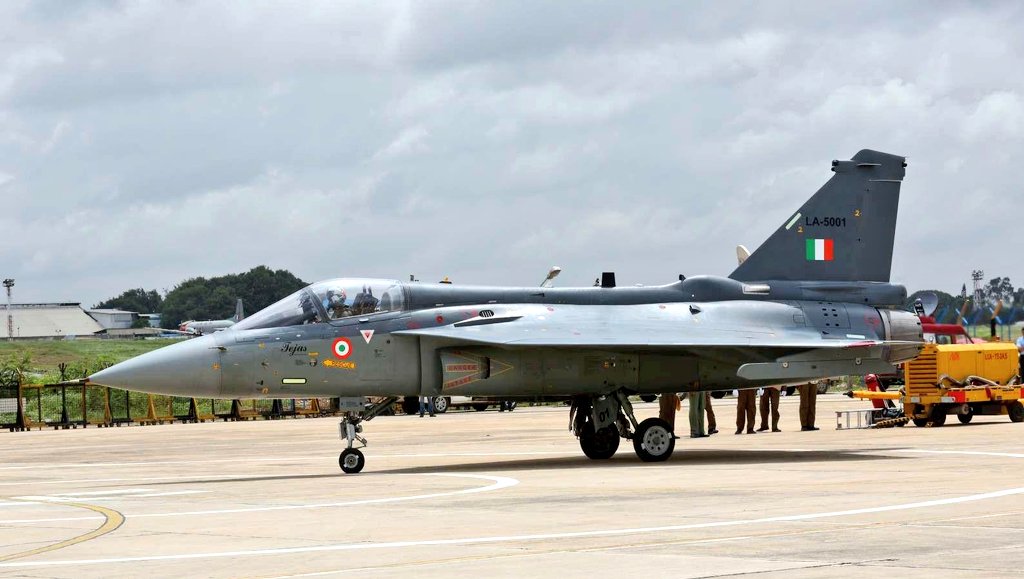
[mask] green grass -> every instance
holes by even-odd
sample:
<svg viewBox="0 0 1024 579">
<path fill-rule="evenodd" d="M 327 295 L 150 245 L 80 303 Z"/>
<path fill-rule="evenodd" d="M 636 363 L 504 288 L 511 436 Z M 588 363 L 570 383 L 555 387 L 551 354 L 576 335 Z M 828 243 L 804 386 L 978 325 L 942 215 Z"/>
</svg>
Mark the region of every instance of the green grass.
<svg viewBox="0 0 1024 579">
<path fill-rule="evenodd" d="M 83 371 L 92 371 L 168 345 L 180 341 L 172 339 L 138 340 L 91 340 L 82 340 L 0 341 L 0 366 L 13 366 L 21 368 L 27 375 L 27 382 L 50 383 L 58 381 L 60 377 L 58 366 L 62 363 L 68 364 L 68 379 L 78 378 Z"/>
</svg>

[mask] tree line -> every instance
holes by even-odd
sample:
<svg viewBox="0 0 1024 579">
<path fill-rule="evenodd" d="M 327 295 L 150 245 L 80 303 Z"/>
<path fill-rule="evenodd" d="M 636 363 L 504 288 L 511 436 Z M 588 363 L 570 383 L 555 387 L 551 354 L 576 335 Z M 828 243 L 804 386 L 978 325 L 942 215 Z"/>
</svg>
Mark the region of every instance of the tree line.
<svg viewBox="0 0 1024 579">
<path fill-rule="evenodd" d="M 304 287 L 308 284 L 287 270 L 274 270 L 262 265 L 243 273 L 208 278 L 198 277 L 185 280 L 162 296 L 158 291 L 140 288 L 130 289 L 117 296 L 95 305 L 95 309 L 118 309 L 140 313 L 161 313 L 161 327 L 176 328 L 182 321 L 225 319 L 234 315 L 236 299 L 242 298 L 246 313 L 253 313 Z M 139 325 L 146 325 L 145 320 L 140 320 Z"/>
</svg>

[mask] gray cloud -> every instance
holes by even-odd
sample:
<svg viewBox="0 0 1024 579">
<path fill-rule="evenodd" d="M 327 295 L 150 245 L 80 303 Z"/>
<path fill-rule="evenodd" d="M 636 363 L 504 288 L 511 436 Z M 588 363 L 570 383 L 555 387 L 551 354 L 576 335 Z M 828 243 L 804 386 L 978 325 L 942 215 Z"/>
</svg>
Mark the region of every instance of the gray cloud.
<svg viewBox="0 0 1024 579">
<path fill-rule="evenodd" d="M 911 287 L 956 290 L 976 267 L 1024 283 L 1024 272 L 1013 254 L 1013 230 L 1024 207 L 1015 172 L 1024 148 L 1024 82 L 1015 74 L 1024 52 L 1022 9 L 1015 3 L 739 3 L 622 5 L 602 2 L 420 3 L 97 2 L 0 4 L 0 197 L 0 273 L 18 279 L 17 299 L 28 301 L 67 299 L 92 303 L 135 286 L 168 289 L 185 277 L 241 271 L 259 263 L 291 270 L 307 280 L 345 275 L 436 278 L 447 274 L 464 283 L 537 283 L 552 263 L 566 268 L 559 283 L 588 283 L 602 270 L 617 270 L 622 283 L 661 283 L 681 273 L 729 273 L 737 242 L 754 248 L 829 176 L 829 162 L 868 147 L 909 156 L 893 277 Z"/>
</svg>

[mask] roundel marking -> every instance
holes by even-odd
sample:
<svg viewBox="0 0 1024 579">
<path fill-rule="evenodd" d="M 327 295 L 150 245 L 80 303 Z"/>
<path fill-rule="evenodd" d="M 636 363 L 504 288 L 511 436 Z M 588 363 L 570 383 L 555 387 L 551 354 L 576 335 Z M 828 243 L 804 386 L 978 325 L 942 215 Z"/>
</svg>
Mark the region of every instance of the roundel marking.
<svg viewBox="0 0 1024 579">
<path fill-rule="evenodd" d="M 337 359 L 347 359 L 352 352 L 352 345 L 349 339 L 344 337 L 336 338 L 332 345 L 332 352 Z"/>
</svg>

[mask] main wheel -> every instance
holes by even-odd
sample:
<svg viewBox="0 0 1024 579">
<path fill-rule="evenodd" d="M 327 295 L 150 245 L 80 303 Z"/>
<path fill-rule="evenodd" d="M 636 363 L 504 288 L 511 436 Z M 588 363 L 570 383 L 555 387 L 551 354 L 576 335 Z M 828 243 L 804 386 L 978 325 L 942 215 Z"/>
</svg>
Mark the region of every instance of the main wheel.
<svg viewBox="0 0 1024 579">
<path fill-rule="evenodd" d="M 449 409 L 450 401 L 447 397 L 439 396 L 434 398 L 434 409 L 436 413 L 445 413 Z"/>
<path fill-rule="evenodd" d="M 1009 417 L 1012 422 L 1024 422 L 1024 405 L 1019 400 L 1011 402 L 1007 405 L 1007 409 Z"/>
<path fill-rule="evenodd" d="M 926 427 L 928 423 L 928 419 L 926 418 L 913 418 L 911 419 L 914 425 L 918 427 Z"/>
<path fill-rule="evenodd" d="M 928 419 L 932 427 L 940 427 L 945 424 L 947 415 L 946 412 L 946 408 L 942 405 L 937 404 L 933 406 Z"/>
<path fill-rule="evenodd" d="M 797 388 L 793 386 L 785 387 L 784 391 L 787 397 L 793 396 L 796 392 Z"/>
<path fill-rule="evenodd" d="M 658 462 L 667 460 L 673 453 L 675 440 L 671 426 L 665 421 L 659 418 L 647 418 L 639 424 L 633 438 L 634 449 L 638 457 L 645 462 Z"/>
<path fill-rule="evenodd" d="M 640 400 L 646 403 L 650 403 L 655 401 L 657 398 L 657 396 L 652 394 L 644 394 L 639 396 Z"/>
<path fill-rule="evenodd" d="M 511 412 L 515 410 L 516 409 L 518 404 L 517 401 L 513 400 L 511 401 L 507 401 L 506 403 L 506 407 L 507 411 Z"/>
<path fill-rule="evenodd" d="M 722 390 L 711 391 L 711 397 L 715 399 L 721 399 L 725 397 L 728 391 Z"/>
<path fill-rule="evenodd" d="M 357 449 L 351 448 L 347 448 L 339 455 L 339 465 L 345 473 L 352 474 L 360 472 L 365 465 L 365 456 Z"/>
<path fill-rule="evenodd" d="M 484 403 L 476 403 L 471 406 L 477 411 L 484 411 L 488 408 L 488 404 Z"/>
<path fill-rule="evenodd" d="M 617 428 L 613 425 L 609 425 L 595 432 L 586 429 L 580 436 L 580 446 L 586 456 L 591 459 L 598 460 L 602 460 L 611 458 L 617 450 L 620 442 L 620 437 Z"/>
</svg>

